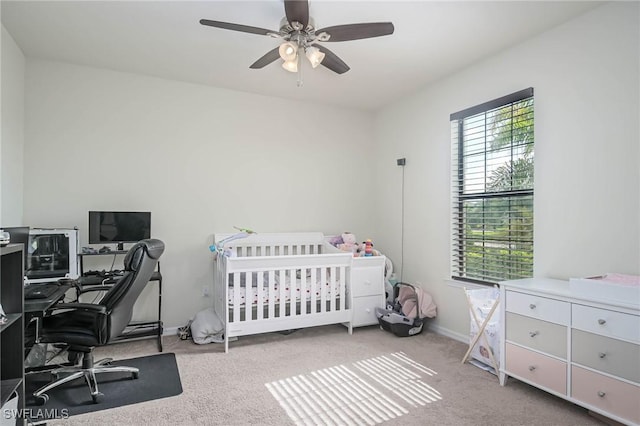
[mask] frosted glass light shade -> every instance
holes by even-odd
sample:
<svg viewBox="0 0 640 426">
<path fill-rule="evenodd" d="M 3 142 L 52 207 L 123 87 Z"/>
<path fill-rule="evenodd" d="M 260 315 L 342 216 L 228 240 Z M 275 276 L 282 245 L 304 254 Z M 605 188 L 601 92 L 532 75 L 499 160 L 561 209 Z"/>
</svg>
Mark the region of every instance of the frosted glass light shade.
<svg viewBox="0 0 640 426">
<path fill-rule="evenodd" d="M 292 60 L 287 60 L 283 62 L 282 67 L 286 70 L 290 72 L 294 72 L 294 73 L 298 71 L 298 64 L 297 57 L 293 57 L 295 58 Z"/>
<path fill-rule="evenodd" d="M 281 58 L 285 61 L 292 61 L 296 59 L 298 49 L 297 45 L 291 42 L 286 42 L 281 44 L 279 48 L 279 54 Z"/>
<path fill-rule="evenodd" d="M 312 46 L 305 48 L 305 53 L 313 68 L 315 68 L 319 65 L 320 65 L 325 56 L 325 53 L 321 52 L 317 47 Z"/>
</svg>

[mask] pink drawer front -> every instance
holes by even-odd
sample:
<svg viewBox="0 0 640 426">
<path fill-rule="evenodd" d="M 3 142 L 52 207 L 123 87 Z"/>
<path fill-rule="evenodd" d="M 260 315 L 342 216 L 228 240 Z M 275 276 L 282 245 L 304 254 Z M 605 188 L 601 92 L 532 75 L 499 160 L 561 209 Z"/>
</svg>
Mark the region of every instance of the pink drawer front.
<svg viewBox="0 0 640 426">
<path fill-rule="evenodd" d="M 516 376 L 528 381 L 539 386 L 556 392 L 563 395 L 567 395 L 567 385 L 566 381 L 567 373 L 567 367 L 565 362 L 541 354 L 509 343 L 507 343 L 505 353 L 507 374 Z"/>
<path fill-rule="evenodd" d="M 617 380 L 576 366 L 572 366 L 571 395 L 574 399 L 584 402 L 621 418 L 629 420 L 634 423 L 640 423 L 640 386 L 635 385 Z"/>
</svg>

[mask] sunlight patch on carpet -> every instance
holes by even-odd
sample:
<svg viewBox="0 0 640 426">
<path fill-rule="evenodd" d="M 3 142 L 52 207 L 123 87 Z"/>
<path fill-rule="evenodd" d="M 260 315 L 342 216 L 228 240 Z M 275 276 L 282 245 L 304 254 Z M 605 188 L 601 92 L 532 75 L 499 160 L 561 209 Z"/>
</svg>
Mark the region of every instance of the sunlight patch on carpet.
<svg viewBox="0 0 640 426">
<path fill-rule="evenodd" d="M 440 393 L 422 380 L 422 375 L 435 376 L 436 372 L 414 361 L 401 352 L 355 362 L 353 365 L 369 382 L 344 365 L 314 371 L 306 374 L 266 383 L 266 387 L 294 422 L 299 425 L 373 425 L 394 419 L 409 412 L 398 400 L 411 407 L 422 406 L 442 399 Z"/>
<path fill-rule="evenodd" d="M 381 386 L 388 392 L 400 398 L 411 406 L 425 405 L 442 399 L 440 393 L 435 389 L 423 381 L 421 376 L 408 368 L 400 364 L 395 360 L 387 356 L 378 357 L 353 363 L 359 370 Z M 395 357 L 411 367 L 429 375 L 434 375 L 435 372 L 415 362 L 402 353 L 391 354 L 391 357 Z"/>
</svg>

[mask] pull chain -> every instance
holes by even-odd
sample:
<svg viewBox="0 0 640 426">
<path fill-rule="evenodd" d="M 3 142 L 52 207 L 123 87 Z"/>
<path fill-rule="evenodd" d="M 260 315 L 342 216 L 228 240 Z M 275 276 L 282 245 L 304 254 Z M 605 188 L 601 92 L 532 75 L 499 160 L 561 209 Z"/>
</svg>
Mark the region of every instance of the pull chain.
<svg viewBox="0 0 640 426">
<path fill-rule="evenodd" d="M 302 62 L 300 54 L 298 53 L 297 57 L 298 65 L 298 70 L 297 87 L 301 87 L 303 86 L 302 69 Z"/>
</svg>

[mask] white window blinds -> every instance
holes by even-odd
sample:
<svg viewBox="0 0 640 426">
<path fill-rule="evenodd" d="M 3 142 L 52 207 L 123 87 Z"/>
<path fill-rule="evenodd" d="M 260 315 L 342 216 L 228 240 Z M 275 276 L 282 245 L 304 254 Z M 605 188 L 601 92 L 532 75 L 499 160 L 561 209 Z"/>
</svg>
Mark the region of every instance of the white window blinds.
<svg viewBox="0 0 640 426">
<path fill-rule="evenodd" d="M 533 273 L 534 115 L 533 88 L 529 88 L 451 115 L 452 153 L 452 231 L 452 278 L 490 284 L 503 280 L 531 277 Z"/>
</svg>

